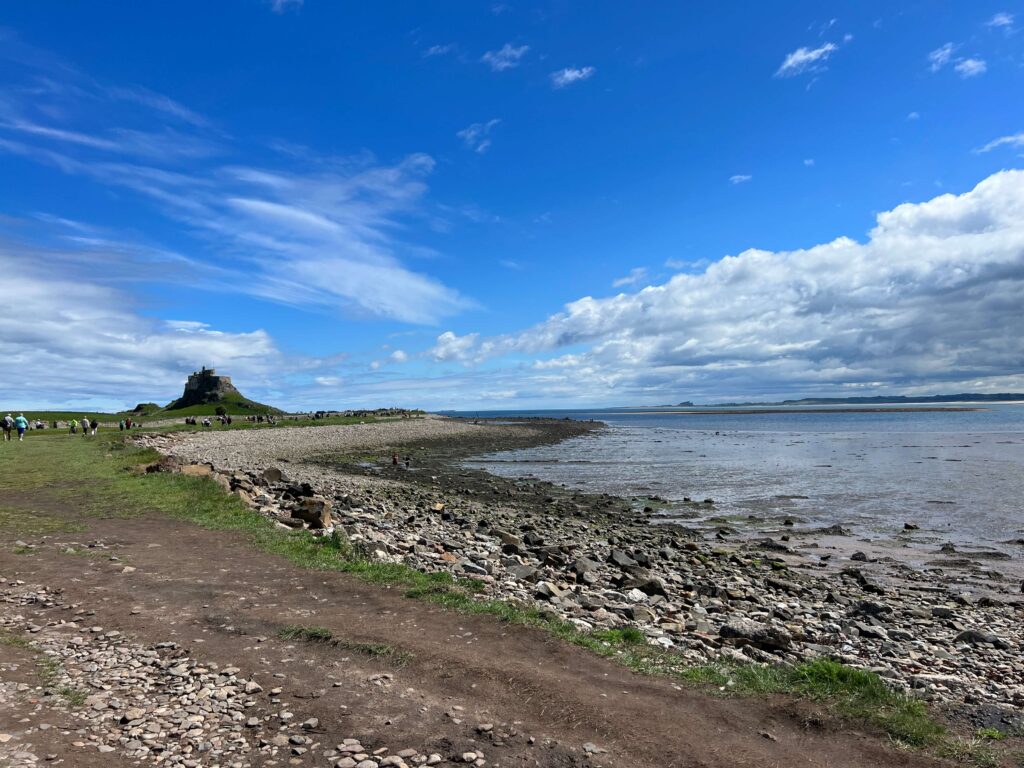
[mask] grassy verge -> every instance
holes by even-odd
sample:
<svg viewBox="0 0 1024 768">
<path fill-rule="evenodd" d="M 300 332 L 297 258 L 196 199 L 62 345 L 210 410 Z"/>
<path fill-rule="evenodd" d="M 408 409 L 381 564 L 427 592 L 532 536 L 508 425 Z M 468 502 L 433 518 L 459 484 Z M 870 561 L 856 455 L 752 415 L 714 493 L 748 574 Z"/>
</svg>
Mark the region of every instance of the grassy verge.
<svg viewBox="0 0 1024 768">
<path fill-rule="evenodd" d="M 301 567 L 349 573 L 369 582 L 403 587 L 408 598 L 430 601 L 464 613 L 490 615 L 510 623 L 544 629 L 560 639 L 615 660 L 640 673 L 658 675 L 727 695 L 787 694 L 817 700 L 832 716 L 869 723 L 886 733 L 899 744 L 919 747 L 951 743 L 923 704 L 889 688 L 878 676 L 824 659 L 793 666 L 775 666 L 718 664 L 695 666 L 679 654 L 648 645 L 642 633 L 633 628 L 601 632 L 583 632 L 574 625 L 534 606 L 480 598 L 478 581 L 456 579 L 445 573 L 423 573 L 404 565 L 366 560 L 343 536 L 316 537 L 306 531 L 282 531 L 208 479 L 174 474 L 137 474 L 125 470 L 157 458 L 154 453 L 125 445 L 116 435 L 85 441 L 51 435 L 34 437 L 9 454 L 10 459 L 0 470 L 0 492 L 13 490 L 58 498 L 70 487 L 85 515 L 126 516 L 158 512 L 184 519 L 206 528 L 236 532 L 260 550 L 282 556 Z M 348 645 L 321 628 L 287 627 L 288 639 L 330 643 L 360 652 L 393 658 L 391 647 Z"/>
</svg>

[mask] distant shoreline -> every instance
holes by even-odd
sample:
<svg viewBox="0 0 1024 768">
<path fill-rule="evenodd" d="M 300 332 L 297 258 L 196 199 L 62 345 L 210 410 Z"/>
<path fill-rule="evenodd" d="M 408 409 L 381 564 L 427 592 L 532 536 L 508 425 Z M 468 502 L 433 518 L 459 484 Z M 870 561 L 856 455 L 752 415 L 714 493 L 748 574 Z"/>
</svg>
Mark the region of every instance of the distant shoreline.
<svg viewBox="0 0 1024 768">
<path fill-rule="evenodd" d="M 868 414 L 873 413 L 906 413 L 929 412 L 973 412 L 990 410 L 982 407 L 852 407 L 810 408 L 799 407 L 775 408 L 762 408 L 724 409 L 709 407 L 701 409 L 677 410 L 628 410 L 620 413 L 631 415 L 749 415 L 774 414 L 815 413 L 821 414 L 842 413 Z"/>
</svg>

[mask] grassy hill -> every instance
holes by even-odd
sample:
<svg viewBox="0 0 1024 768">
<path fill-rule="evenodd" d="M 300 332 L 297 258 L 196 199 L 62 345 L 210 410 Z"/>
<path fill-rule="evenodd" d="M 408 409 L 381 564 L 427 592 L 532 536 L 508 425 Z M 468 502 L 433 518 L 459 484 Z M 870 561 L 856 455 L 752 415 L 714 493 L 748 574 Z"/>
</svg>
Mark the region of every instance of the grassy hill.
<svg viewBox="0 0 1024 768">
<path fill-rule="evenodd" d="M 284 412 L 276 408 L 250 400 L 241 395 L 227 394 L 218 402 L 195 405 L 179 408 L 165 407 L 159 410 L 146 414 L 147 419 L 172 418 L 188 416 L 214 416 L 219 406 L 223 406 L 229 415 L 249 415 L 266 414 L 280 415 Z"/>
<path fill-rule="evenodd" d="M 80 420 L 84 417 L 97 419 L 102 422 L 115 422 L 125 418 L 144 422 L 156 420 L 184 418 L 186 416 L 215 416 L 218 405 L 223 405 L 230 415 L 283 415 L 283 411 L 248 399 L 243 396 L 228 395 L 220 402 L 191 406 L 179 409 L 170 409 L 147 403 L 141 411 L 131 410 L 114 413 L 84 411 L 38 411 L 0 410 L 0 418 L 8 412 L 16 416 L 21 412 L 30 420 L 43 420 L 49 428 L 53 421 L 67 422 L 73 419 Z"/>
</svg>

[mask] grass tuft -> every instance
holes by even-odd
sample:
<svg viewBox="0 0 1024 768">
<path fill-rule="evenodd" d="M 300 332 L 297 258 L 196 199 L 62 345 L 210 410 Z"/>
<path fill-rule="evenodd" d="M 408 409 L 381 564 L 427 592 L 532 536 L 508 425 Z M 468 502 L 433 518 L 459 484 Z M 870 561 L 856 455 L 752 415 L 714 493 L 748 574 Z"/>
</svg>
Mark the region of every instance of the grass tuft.
<svg viewBox="0 0 1024 768">
<path fill-rule="evenodd" d="M 278 637 L 284 640 L 296 640 L 315 643 L 323 643 L 342 650 L 358 653 L 375 658 L 386 660 L 398 666 L 403 666 L 414 658 L 413 654 L 399 650 L 389 644 L 359 642 L 335 637 L 329 629 L 321 626 L 290 625 L 281 629 L 278 633 Z"/>
</svg>

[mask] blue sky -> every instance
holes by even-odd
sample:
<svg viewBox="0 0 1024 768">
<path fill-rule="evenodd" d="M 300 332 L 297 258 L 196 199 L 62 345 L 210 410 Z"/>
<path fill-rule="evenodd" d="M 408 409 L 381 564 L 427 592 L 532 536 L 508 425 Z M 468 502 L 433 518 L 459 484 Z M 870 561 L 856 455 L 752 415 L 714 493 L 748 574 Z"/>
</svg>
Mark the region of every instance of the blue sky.
<svg viewBox="0 0 1024 768">
<path fill-rule="evenodd" d="M 450 408 L 561 407 L 834 394 L 1024 389 L 1021 300 L 1024 296 L 1024 98 L 1024 6 L 1008 2 L 834 3 L 335 3 L 324 0 L 73 4 L 41 1 L 7 6 L 0 21 L 0 262 L 8 296 L 0 313 L 0 399 L 14 407 L 120 406 L 175 397 L 185 374 L 201 365 L 217 365 L 252 396 L 293 408 L 398 405 Z"/>
</svg>

